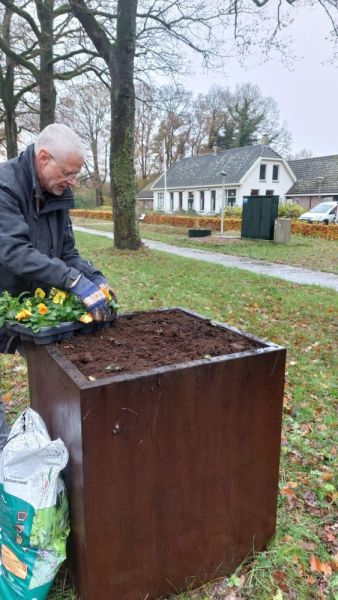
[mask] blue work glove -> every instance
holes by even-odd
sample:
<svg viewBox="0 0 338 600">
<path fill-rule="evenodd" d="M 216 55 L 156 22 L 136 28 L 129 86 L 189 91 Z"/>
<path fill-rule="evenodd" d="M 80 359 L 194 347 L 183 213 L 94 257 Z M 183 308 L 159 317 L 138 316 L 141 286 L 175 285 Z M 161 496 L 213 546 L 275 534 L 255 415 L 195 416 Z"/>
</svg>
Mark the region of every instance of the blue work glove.
<svg viewBox="0 0 338 600">
<path fill-rule="evenodd" d="M 109 317 L 109 311 L 105 294 L 100 290 L 98 286 L 92 282 L 83 275 L 81 275 L 76 284 L 70 288 L 70 291 L 79 297 L 93 317 L 95 321 L 107 320 Z"/>
<path fill-rule="evenodd" d="M 91 282 L 98 286 L 99 288 L 100 289 L 104 291 L 108 291 L 111 295 L 114 301 L 117 303 L 117 298 L 115 293 L 112 289 L 107 281 L 104 276 L 100 275 L 90 275 L 90 278 Z"/>
</svg>

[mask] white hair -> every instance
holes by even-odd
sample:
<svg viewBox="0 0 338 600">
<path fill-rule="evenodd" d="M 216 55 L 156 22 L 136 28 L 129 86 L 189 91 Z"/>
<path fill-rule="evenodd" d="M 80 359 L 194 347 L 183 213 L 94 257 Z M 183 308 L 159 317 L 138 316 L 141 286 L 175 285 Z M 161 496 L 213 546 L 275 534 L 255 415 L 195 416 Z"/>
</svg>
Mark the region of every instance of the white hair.
<svg viewBox="0 0 338 600">
<path fill-rule="evenodd" d="M 78 135 L 70 128 L 66 124 L 54 123 L 47 126 L 41 131 L 36 140 L 34 146 L 36 155 L 40 149 L 45 149 L 53 155 L 59 158 L 62 158 L 74 153 L 80 156 L 85 160 L 86 156 L 85 150 L 82 142 Z"/>
</svg>

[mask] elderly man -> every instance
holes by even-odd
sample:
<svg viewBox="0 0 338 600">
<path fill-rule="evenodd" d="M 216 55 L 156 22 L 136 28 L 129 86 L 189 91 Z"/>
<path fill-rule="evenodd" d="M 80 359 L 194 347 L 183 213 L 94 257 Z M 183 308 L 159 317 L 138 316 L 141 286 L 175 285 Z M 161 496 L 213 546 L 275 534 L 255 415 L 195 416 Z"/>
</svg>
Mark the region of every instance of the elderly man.
<svg viewBox="0 0 338 600">
<path fill-rule="evenodd" d="M 30 145 L 19 157 L 0 164 L 0 294 L 7 289 L 14 297 L 24 291 L 34 292 L 37 287 L 47 290 L 52 286 L 75 293 L 82 301 L 95 320 L 105 320 L 108 311 L 106 297 L 102 290 L 109 285 L 102 273 L 89 262 L 81 257 L 74 244 L 74 237 L 69 212 L 74 200 L 72 190 L 85 159 L 85 153 L 80 139 L 68 126 L 61 124 L 50 124 L 37 137 L 35 144 Z M 0 450 L 6 442 L 8 432 L 2 403 L 0 399 Z M 0 329 L 0 353 L 13 352 L 14 348 L 3 329 Z"/>
</svg>

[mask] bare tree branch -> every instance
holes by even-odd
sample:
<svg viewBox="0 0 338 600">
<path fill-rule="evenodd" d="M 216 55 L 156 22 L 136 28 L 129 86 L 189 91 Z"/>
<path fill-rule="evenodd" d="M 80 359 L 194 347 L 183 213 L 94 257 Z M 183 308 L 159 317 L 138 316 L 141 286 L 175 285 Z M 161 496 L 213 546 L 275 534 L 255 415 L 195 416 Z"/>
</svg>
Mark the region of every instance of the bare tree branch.
<svg viewBox="0 0 338 600">
<path fill-rule="evenodd" d="M 106 33 L 94 16 L 93 12 L 89 9 L 83 0 L 68 0 L 74 14 L 79 20 L 101 57 L 109 64 L 110 58 L 110 49 L 111 43 Z"/>
<path fill-rule="evenodd" d="M 33 18 L 28 12 L 23 10 L 18 6 L 11 0 L 1 0 L 1 4 L 5 6 L 10 9 L 24 19 L 25 19 L 34 33 L 37 39 L 40 39 L 40 32 Z"/>
</svg>

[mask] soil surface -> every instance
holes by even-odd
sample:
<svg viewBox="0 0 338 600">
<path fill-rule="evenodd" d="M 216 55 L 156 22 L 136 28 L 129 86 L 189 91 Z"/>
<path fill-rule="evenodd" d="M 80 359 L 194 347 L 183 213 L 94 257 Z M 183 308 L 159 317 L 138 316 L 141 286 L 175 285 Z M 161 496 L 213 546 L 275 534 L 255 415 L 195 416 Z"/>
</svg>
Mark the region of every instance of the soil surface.
<svg viewBox="0 0 338 600">
<path fill-rule="evenodd" d="M 249 339 L 235 332 L 214 325 L 209 321 L 185 313 L 179 310 L 172 309 L 167 311 L 152 311 L 120 315 L 110 328 L 91 334 L 80 335 L 57 344 L 64 354 L 86 377 L 97 379 L 119 373 L 135 372 L 172 364 L 180 363 L 261 348 L 265 345 Z"/>
</svg>

